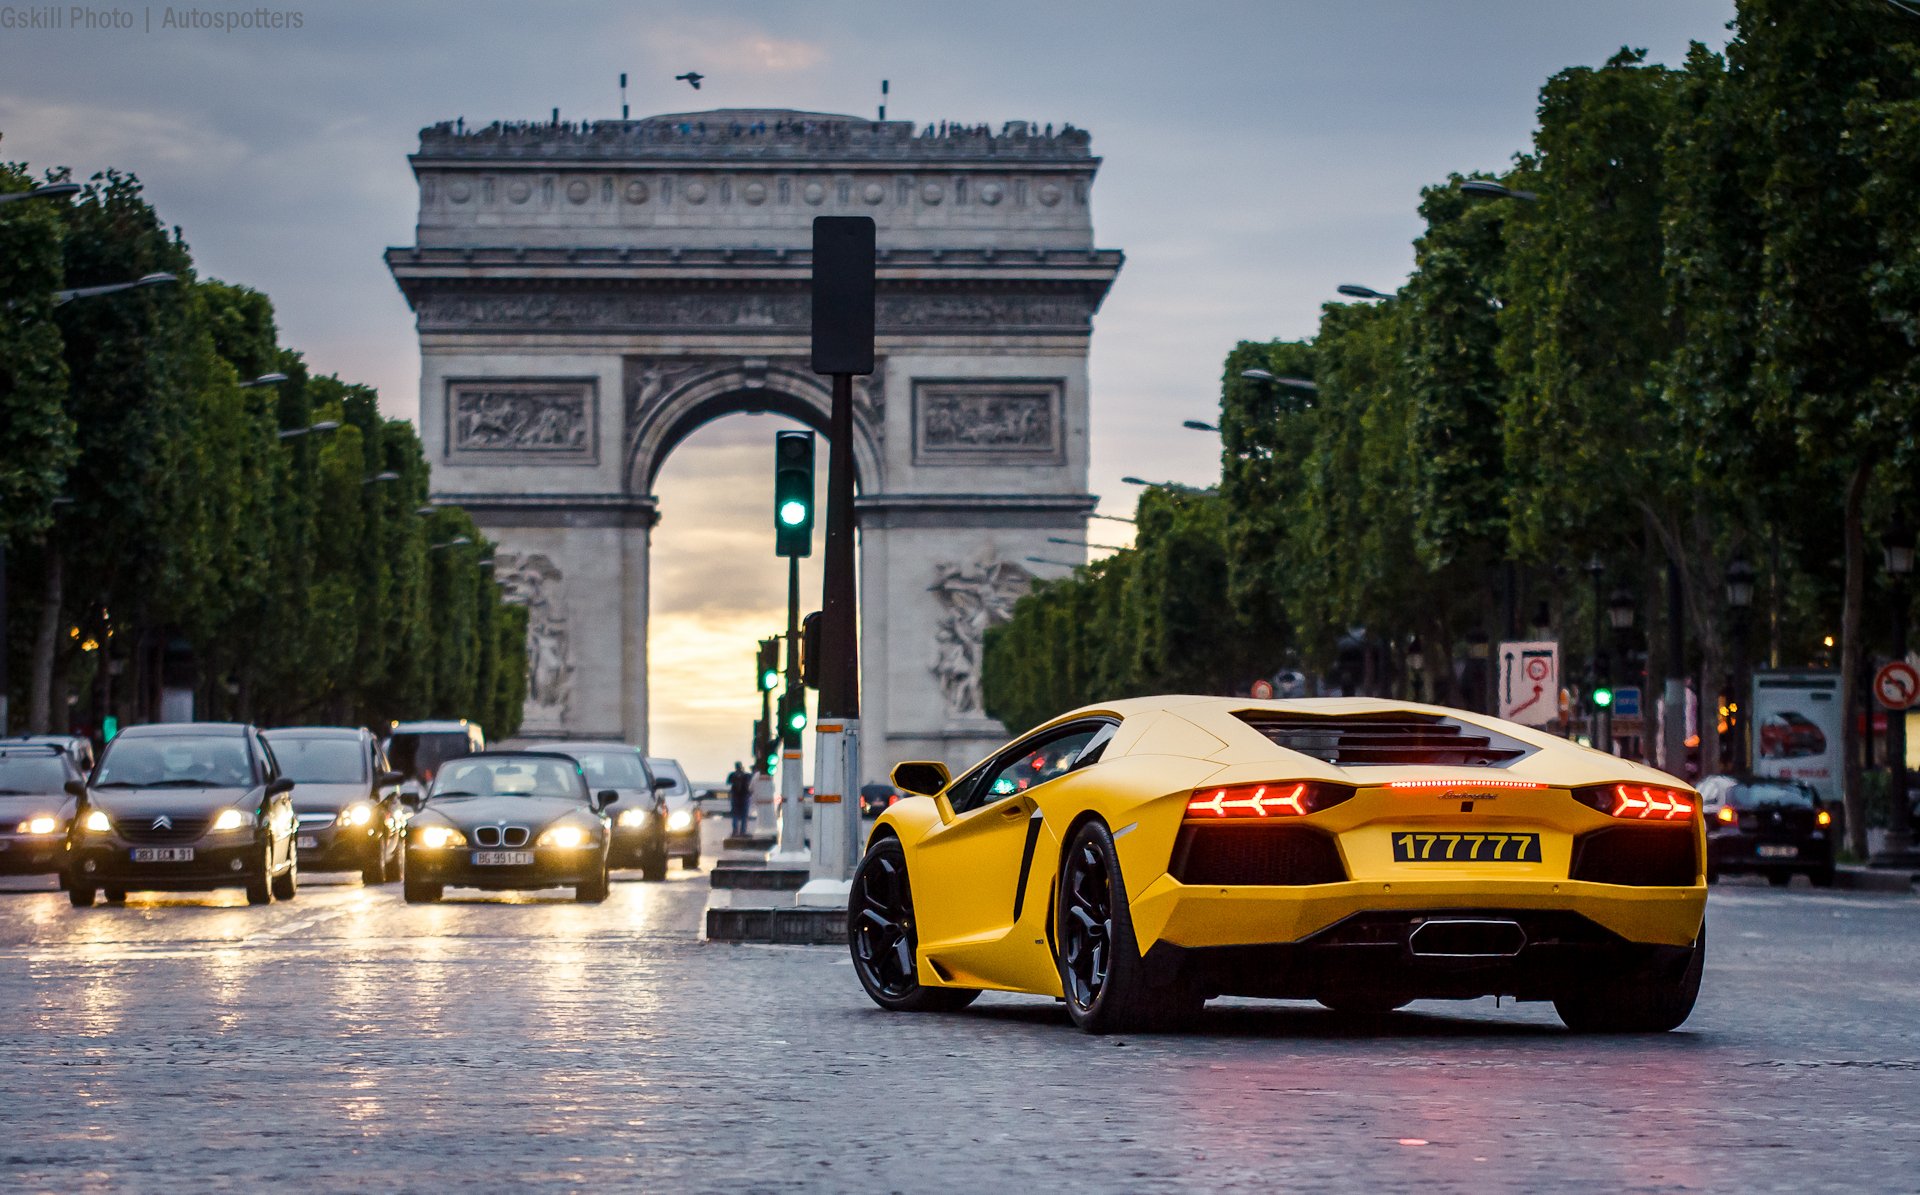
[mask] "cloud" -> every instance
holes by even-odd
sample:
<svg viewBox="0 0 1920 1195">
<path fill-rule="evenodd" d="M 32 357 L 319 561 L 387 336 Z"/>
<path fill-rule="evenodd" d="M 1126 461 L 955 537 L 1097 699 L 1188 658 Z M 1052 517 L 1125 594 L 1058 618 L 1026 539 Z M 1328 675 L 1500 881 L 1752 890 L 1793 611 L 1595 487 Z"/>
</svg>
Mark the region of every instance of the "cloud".
<svg viewBox="0 0 1920 1195">
<path fill-rule="evenodd" d="M 48 102 L 0 92 L 0 158 L 31 161 L 37 169 L 70 164 L 81 178 L 107 166 L 174 169 L 191 168 L 212 176 L 239 168 L 253 152 L 244 140 L 174 115 L 148 110 L 131 110 L 74 102 Z"/>
<path fill-rule="evenodd" d="M 653 58 L 664 66 L 755 75 L 792 74 L 809 70 L 825 62 L 828 54 L 822 44 L 798 38 L 776 36 L 759 28 L 734 21 L 704 19 L 665 27 L 649 24 L 641 34 Z"/>
</svg>

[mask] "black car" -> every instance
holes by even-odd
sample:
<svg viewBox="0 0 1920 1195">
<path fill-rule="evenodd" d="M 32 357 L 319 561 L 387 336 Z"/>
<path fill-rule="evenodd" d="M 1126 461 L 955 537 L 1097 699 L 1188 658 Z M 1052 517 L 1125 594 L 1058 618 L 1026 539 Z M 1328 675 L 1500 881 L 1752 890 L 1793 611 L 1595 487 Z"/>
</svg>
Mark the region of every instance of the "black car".
<svg viewBox="0 0 1920 1195">
<path fill-rule="evenodd" d="M 648 757 L 646 761 L 650 772 L 659 781 L 669 782 L 662 790 L 667 806 L 667 847 L 669 856 L 680 860 L 683 870 L 697 870 L 701 864 L 702 815 L 689 779 L 677 760 L 666 757 Z"/>
<path fill-rule="evenodd" d="M 0 875 L 60 874 L 64 869 L 65 841 L 83 778 L 72 757 L 55 744 L 14 741 L 0 742 Z"/>
<path fill-rule="evenodd" d="M 565 754 L 579 763 L 590 791 L 610 790 L 618 795 L 612 822 L 609 864 L 611 868 L 638 868 L 647 881 L 660 881 L 666 878 L 669 855 L 668 820 L 672 814 L 664 793 L 674 783 L 671 777 L 655 777 L 638 747 L 614 742 L 559 742 L 529 744 L 524 750 Z"/>
<path fill-rule="evenodd" d="M 861 786 L 860 791 L 861 808 L 863 816 L 876 817 L 885 812 L 887 808 L 899 800 L 899 793 L 891 784 L 873 782 Z"/>
<path fill-rule="evenodd" d="M 128 890 L 204 890 L 242 886 L 251 905 L 293 898 L 298 890 L 292 781 L 282 776 L 260 731 L 249 725 L 181 723 L 132 727 L 109 743 L 79 801 L 69 838 L 69 895 L 75 907 L 90 907 L 99 892 L 112 904 L 123 900 Z"/>
<path fill-rule="evenodd" d="M 346 727 L 288 727 L 264 732 L 283 776 L 295 782 L 296 843 L 303 871 L 357 871 L 367 885 L 395 882 L 401 878 L 407 810 L 400 800 L 401 773 L 388 769 L 379 741 L 366 729 Z"/>
<path fill-rule="evenodd" d="M 437 902 L 447 884 L 497 890 L 573 887 L 577 901 L 602 902 L 609 893 L 608 855 L 612 826 L 602 811 L 618 798 L 614 791 L 590 792 L 580 767 L 571 757 L 555 753 L 496 751 L 471 755 L 444 763 L 425 799 L 413 798 L 418 807 L 408 827 L 403 893 L 407 902 Z"/>
<path fill-rule="evenodd" d="M 1763 873 L 1775 886 L 1787 886 L 1795 873 L 1806 874 L 1815 886 L 1832 886 L 1835 874 L 1835 848 L 1832 814 L 1810 786 L 1793 780 L 1743 775 L 1710 777 L 1699 784 L 1707 835 L 1707 876 L 1710 883 L 1725 873 Z"/>
</svg>

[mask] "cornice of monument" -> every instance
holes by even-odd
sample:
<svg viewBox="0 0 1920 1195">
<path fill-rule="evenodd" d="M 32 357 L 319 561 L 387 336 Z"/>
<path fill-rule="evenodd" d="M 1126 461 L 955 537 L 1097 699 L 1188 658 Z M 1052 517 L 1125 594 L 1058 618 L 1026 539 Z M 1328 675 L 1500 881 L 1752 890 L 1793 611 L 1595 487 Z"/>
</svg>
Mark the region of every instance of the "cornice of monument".
<svg viewBox="0 0 1920 1195">
<path fill-rule="evenodd" d="M 817 167 L 834 163 L 1039 164 L 1085 169 L 1097 166 L 1088 132 L 1065 124 L 1059 130 L 1025 121 L 1009 121 L 998 128 L 945 122 L 921 127 L 910 121 L 873 121 L 845 115 L 774 109 L 720 109 L 703 112 L 665 114 L 634 120 L 497 122 L 469 129 L 462 121 L 443 121 L 420 130 L 420 151 L 409 158 L 415 166 L 472 163 L 529 165 L 541 161 L 583 163 L 803 163 Z"/>
</svg>

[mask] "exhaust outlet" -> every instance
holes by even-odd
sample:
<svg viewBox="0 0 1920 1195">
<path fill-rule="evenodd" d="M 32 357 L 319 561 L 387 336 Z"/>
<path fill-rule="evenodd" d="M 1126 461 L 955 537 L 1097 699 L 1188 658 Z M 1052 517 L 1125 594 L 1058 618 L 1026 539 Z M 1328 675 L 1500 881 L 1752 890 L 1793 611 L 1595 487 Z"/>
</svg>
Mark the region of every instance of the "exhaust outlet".
<svg viewBox="0 0 1920 1195">
<path fill-rule="evenodd" d="M 1526 934 L 1518 923 L 1505 919 L 1430 919 L 1413 928 L 1407 939 L 1408 950 L 1414 957 L 1441 959 L 1508 958 L 1518 954 L 1527 944 Z"/>
</svg>

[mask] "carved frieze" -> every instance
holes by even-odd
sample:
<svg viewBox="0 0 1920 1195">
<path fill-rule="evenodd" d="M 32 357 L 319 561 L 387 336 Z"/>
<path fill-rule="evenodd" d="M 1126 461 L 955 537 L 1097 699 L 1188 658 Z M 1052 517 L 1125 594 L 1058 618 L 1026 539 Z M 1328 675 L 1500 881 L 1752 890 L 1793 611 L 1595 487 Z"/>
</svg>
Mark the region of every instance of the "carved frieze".
<svg viewBox="0 0 1920 1195">
<path fill-rule="evenodd" d="M 527 691 L 524 716 L 528 728 L 557 728 L 566 725 L 571 701 L 574 670 L 565 600 L 563 572 L 547 555 L 495 552 L 495 576 L 507 601 L 528 607 L 527 660 Z"/>
<path fill-rule="evenodd" d="M 804 287 L 786 290 L 502 292 L 429 289 L 415 301 L 421 331 L 474 331 L 583 330 L 606 331 L 688 330 L 777 330 L 804 334 L 810 328 L 810 298 Z M 1055 292 L 882 292 L 876 299 L 876 320 L 881 333 L 960 331 L 1087 331 L 1097 296 L 1078 289 Z"/>
<path fill-rule="evenodd" d="M 476 456 L 487 457 L 509 456 L 533 464 L 593 464 L 597 459 L 597 383 L 596 379 L 449 379 L 446 384 L 447 459 Z"/>
<path fill-rule="evenodd" d="M 930 669 L 942 692 L 949 715 L 978 717 L 982 715 L 981 672 L 985 630 L 1009 619 L 1015 601 L 1029 590 L 1033 576 L 1020 565 L 987 557 L 971 563 L 936 563 L 934 582 L 929 588 L 939 605 L 935 637 L 935 654 Z"/>
<path fill-rule="evenodd" d="M 1060 463 L 1064 460 L 1064 430 L 1062 424 L 1063 383 L 1058 379 L 916 380 L 914 384 L 914 463 L 923 465 L 1000 463 L 1013 464 Z"/>
</svg>

